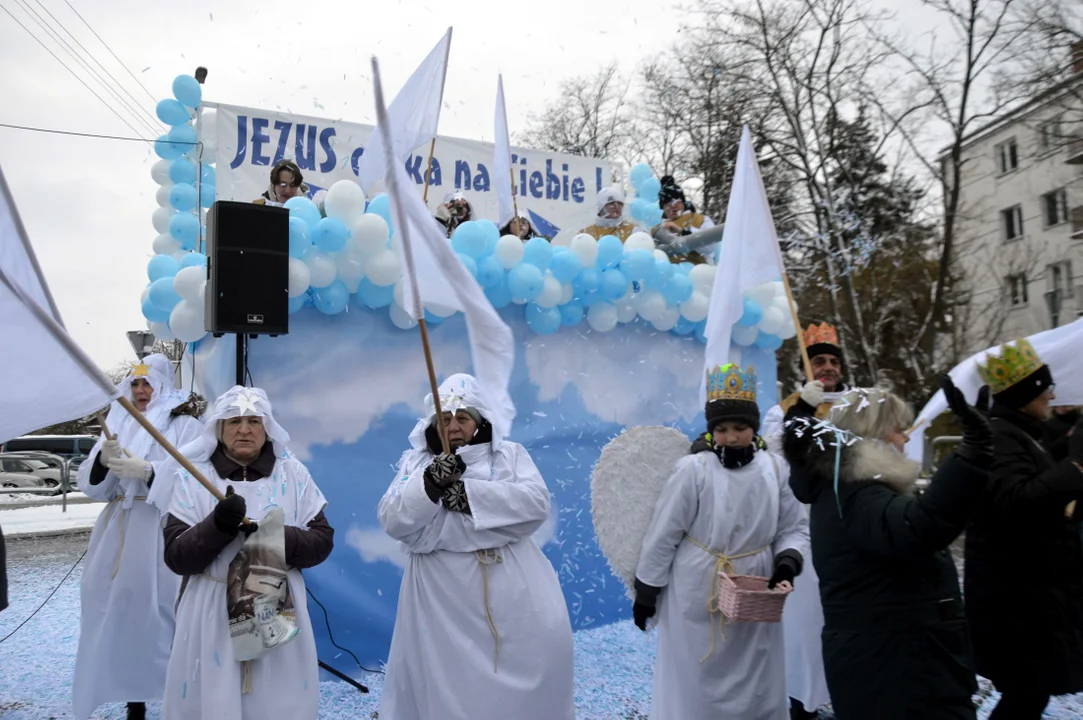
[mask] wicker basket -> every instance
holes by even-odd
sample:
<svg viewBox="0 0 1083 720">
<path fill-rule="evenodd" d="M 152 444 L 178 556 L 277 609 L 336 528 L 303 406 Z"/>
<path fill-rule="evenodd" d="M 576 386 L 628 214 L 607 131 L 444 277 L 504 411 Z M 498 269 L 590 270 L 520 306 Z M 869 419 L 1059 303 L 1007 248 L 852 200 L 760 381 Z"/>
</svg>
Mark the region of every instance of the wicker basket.
<svg viewBox="0 0 1083 720">
<path fill-rule="evenodd" d="M 792 587 L 788 589 L 767 589 L 768 579 L 762 577 L 719 573 L 718 602 L 718 610 L 731 622 L 780 622 L 786 597 L 792 591 Z"/>
</svg>

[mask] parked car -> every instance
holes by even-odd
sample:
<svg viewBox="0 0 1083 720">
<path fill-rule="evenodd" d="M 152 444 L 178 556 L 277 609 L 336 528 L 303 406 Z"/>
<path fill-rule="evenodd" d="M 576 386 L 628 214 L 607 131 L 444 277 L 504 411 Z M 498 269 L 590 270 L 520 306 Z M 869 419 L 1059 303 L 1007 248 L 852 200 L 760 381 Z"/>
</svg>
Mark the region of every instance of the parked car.
<svg viewBox="0 0 1083 720">
<path fill-rule="evenodd" d="M 2 471 L 0 474 L 0 487 L 7 488 L 41 488 L 46 486 L 41 477 L 28 473 Z"/>
<path fill-rule="evenodd" d="M 70 459 L 84 458 L 90 453 L 99 438 L 92 435 L 29 435 L 11 439 L 0 445 L 0 452 L 42 452 L 49 453 Z"/>
<path fill-rule="evenodd" d="M 43 459 L 20 456 L 6 456 L 0 455 L 0 471 L 27 474 L 32 474 L 42 479 L 45 486 L 60 489 L 62 474 L 62 470 L 55 461 L 51 463 Z"/>
</svg>

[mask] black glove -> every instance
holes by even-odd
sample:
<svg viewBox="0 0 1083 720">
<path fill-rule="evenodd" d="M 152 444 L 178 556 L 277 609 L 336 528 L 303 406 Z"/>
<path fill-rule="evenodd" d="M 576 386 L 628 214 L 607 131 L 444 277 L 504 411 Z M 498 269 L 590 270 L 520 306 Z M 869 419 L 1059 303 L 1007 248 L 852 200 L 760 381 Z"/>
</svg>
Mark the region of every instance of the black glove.
<svg viewBox="0 0 1083 720">
<path fill-rule="evenodd" d="M 942 374 L 940 385 L 945 397 L 963 432 L 962 441 L 955 451 L 957 455 L 966 459 L 979 467 L 986 468 L 993 464 L 993 428 L 984 411 L 988 404 L 988 386 L 983 386 L 979 393 L 976 405 L 971 407 L 966 401 L 961 391 L 956 388 L 949 375 Z"/>
<path fill-rule="evenodd" d="M 782 581 L 788 582 L 792 586 L 797 575 L 799 575 L 802 568 L 803 560 L 801 555 L 798 551 L 790 549 L 779 553 L 775 558 L 775 567 L 773 573 L 768 582 L 768 589 L 773 589 Z"/>
<path fill-rule="evenodd" d="M 442 495 L 442 501 L 445 507 L 450 511 L 459 512 L 468 515 L 472 514 L 464 483 L 460 478 L 447 488 Z"/>
<path fill-rule="evenodd" d="M 213 511 L 214 524 L 219 531 L 225 534 L 235 536 L 242 528 L 247 536 L 258 528 L 258 524 L 252 523 L 241 525 L 246 515 L 246 503 L 243 496 L 235 494 L 233 487 L 229 486 L 226 491 L 225 498 L 216 505 Z"/>
<path fill-rule="evenodd" d="M 439 503 L 446 489 L 458 480 L 466 469 L 466 464 L 459 455 L 449 454 L 439 454 L 424 471 L 424 481 L 426 492 L 433 503 Z"/>
<path fill-rule="evenodd" d="M 635 625 L 642 631 L 646 631 L 647 621 L 656 614 L 656 608 L 657 598 L 663 588 L 647 585 L 636 578 L 634 585 L 636 596 L 633 606 L 633 616 Z"/>
</svg>

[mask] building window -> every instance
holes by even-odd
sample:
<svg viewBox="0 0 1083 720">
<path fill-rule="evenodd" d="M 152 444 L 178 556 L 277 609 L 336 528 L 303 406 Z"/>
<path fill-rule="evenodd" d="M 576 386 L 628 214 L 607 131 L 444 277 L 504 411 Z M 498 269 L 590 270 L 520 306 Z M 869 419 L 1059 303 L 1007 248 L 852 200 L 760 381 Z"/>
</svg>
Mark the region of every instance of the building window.
<svg viewBox="0 0 1083 720">
<path fill-rule="evenodd" d="M 1019 238 L 1023 235 L 1023 221 L 1021 205 L 1016 205 L 1001 211 L 1002 221 L 1004 228 L 1006 241 L 1010 241 Z"/>
<path fill-rule="evenodd" d="M 1049 290 L 1053 292 L 1059 292 L 1062 298 L 1073 297 L 1073 283 L 1071 260 L 1065 260 L 1056 263 L 1050 264 L 1047 269 L 1047 274 Z"/>
<path fill-rule="evenodd" d="M 1061 144 L 1063 137 L 1061 127 L 1061 121 L 1060 117 L 1056 117 L 1047 121 L 1040 125 L 1038 131 L 1040 148 L 1044 151 L 1049 151 L 1057 148 Z"/>
<path fill-rule="evenodd" d="M 1006 281 L 1006 288 L 1009 301 L 1012 307 L 1026 305 L 1028 301 L 1027 290 L 1027 282 L 1025 273 L 1021 273 L 1007 276 Z"/>
<path fill-rule="evenodd" d="M 1005 174 L 1014 171 L 1018 166 L 1018 154 L 1016 140 L 1013 138 L 996 146 L 996 152 L 999 174 Z"/>
<path fill-rule="evenodd" d="M 1045 226 L 1050 227 L 1067 221 L 1068 217 L 1066 188 L 1059 188 L 1042 196 Z"/>
</svg>

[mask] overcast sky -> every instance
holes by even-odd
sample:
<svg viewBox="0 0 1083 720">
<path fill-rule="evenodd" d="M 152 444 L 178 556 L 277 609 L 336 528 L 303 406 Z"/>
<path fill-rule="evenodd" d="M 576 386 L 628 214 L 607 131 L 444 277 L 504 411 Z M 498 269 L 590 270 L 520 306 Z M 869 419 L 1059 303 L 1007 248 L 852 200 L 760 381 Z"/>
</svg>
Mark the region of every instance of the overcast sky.
<svg viewBox="0 0 1083 720">
<path fill-rule="evenodd" d="M 562 78 L 591 72 L 614 59 L 630 74 L 642 62 L 678 41 L 682 15 L 658 0 L 626 0 L 619 4 L 561 0 L 532 3 L 497 0 L 388 0 L 362 3 L 343 0 L 188 0 L 182 4 L 141 0 L 68 0 L 154 97 L 142 90 L 63 0 L 0 0 L 1 4 L 70 65 L 74 63 L 22 7 L 29 6 L 55 29 L 57 21 L 75 36 L 152 115 L 156 100 L 171 96 L 171 79 L 204 64 L 210 71 L 203 97 L 208 100 L 365 123 L 374 122 L 369 57 L 377 55 L 389 95 L 397 90 L 450 24 L 455 26 L 440 134 L 490 141 L 496 75 L 503 72 L 511 133 L 523 131 L 528 114 L 558 100 L 556 92 Z M 157 156 L 143 143 L 69 137 L 0 128 L 0 161 L 65 322 L 77 342 L 104 368 L 133 357 L 124 332 L 147 327 L 138 306 L 155 232 L 151 222 L 157 188 L 148 171 Z M 134 133 L 7 14 L 0 11 L 1 123 L 127 136 Z M 56 31 L 78 50 L 69 35 Z M 135 125 L 148 138 L 151 130 Z"/>
</svg>

